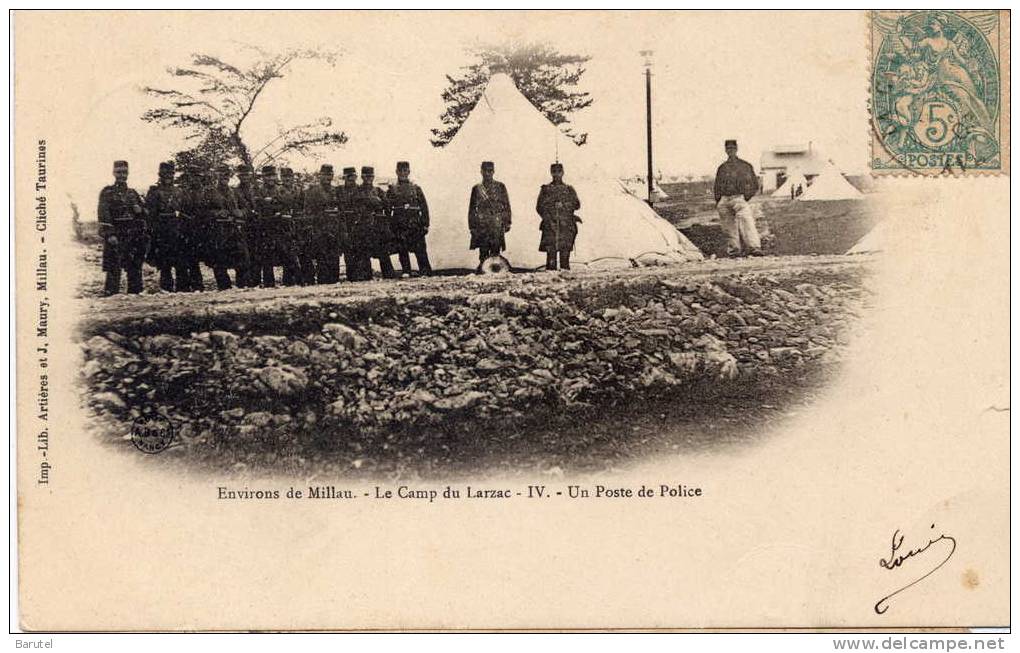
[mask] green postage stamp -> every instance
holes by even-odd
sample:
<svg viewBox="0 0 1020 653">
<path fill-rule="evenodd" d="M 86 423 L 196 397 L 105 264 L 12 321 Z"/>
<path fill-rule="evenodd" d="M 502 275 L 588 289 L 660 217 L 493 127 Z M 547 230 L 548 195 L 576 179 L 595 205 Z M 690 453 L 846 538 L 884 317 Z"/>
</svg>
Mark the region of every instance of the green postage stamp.
<svg viewBox="0 0 1020 653">
<path fill-rule="evenodd" d="M 871 73 L 870 84 L 870 110 L 873 133 L 871 144 L 871 168 L 875 174 L 989 174 L 1009 172 L 1009 42 L 1010 24 L 1008 11 L 899 10 L 870 12 Z"/>
</svg>

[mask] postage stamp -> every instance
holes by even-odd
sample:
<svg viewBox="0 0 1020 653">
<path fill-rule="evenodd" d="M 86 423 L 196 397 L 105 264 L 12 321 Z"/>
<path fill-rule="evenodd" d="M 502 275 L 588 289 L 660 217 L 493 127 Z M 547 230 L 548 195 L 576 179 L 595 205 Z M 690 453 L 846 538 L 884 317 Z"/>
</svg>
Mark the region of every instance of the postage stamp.
<svg viewBox="0 0 1020 653">
<path fill-rule="evenodd" d="M 904 10 L 900 11 L 870 11 L 871 73 L 869 106 L 873 131 L 870 167 L 875 174 L 919 174 L 924 175 L 1009 173 L 1009 11 Z"/>
</svg>

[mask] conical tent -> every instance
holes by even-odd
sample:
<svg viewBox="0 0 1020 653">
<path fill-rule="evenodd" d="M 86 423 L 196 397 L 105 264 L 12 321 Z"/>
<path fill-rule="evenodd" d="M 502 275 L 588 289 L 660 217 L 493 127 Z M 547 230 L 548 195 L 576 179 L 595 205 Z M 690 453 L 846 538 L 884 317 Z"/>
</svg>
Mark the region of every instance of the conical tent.
<svg viewBox="0 0 1020 653">
<path fill-rule="evenodd" d="M 886 240 L 884 223 L 879 223 L 874 227 L 851 248 L 845 253 L 850 254 L 859 254 L 884 251 Z"/>
<path fill-rule="evenodd" d="M 795 168 L 781 186 L 774 191 L 770 196 L 780 199 L 791 198 L 791 188 L 801 187 L 802 192 L 806 192 L 809 186 L 808 181 L 799 168 Z"/>
<path fill-rule="evenodd" d="M 582 204 L 577 214 L 582 219 L 572 260 L 580 264 L 629 265 L 632 259 L 640 262 L 701 260 L 701 252 L 667 221 L 661 218 L 644 203 L 627 193 L 620 181 L 601 171 L 596 164 L 586 159 L 582 150 L 550 123 L 518 90 L 507 74 L 494 74 L 479 101 L 452 141 L 422 165 L 414 165 L 430 207 L 431 227 L 427 239 L 430 256 L 436 269 L 473 268 L 478 264 L 478 250 L 469 250 L 468 209 L 471 188 L 480 181 L 480 162 L 494 161 L 496 179 L 506 184 L 512 208 L 512 229 L 507 235 L 507 250 L 503 253 L 515 268 L 537 268 L 544 264 L 546 255 L 538 250 L 540 235 L 536 202 L 541 185 L 550 181 L 549 164 L 559 160 L 565 167 L 564 181 L 575 188 Z"/>
<path fill-rule="evenodd" d="M 796 199 L 805 201 L 820 200 L 830 200 L 859 199 L 863 198 L 863 194 L 847 181 L 839 171 L 831 163 L 826 165 L 821 173 L 813 181 L 808 189 Z"/>
</svg>

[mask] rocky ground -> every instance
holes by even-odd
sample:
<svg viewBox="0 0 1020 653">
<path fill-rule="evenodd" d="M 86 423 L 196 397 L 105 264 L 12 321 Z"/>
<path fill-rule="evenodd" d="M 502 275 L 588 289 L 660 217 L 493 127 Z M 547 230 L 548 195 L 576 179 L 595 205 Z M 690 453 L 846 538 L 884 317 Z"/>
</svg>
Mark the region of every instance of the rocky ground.
<svg viewBox="0 0 1020 653">
<path fill-rule="evenodd" d="M 835 367 L 854 318 L 868 301 L 862 280 L 868 270 L 868 257 L 788 257 L 704 262 L 673 267 L 382 281 L 312 288 L 252 289 L 177 295 L 160 294 L 85 300 L 81 329 L 83 398 L 103 439 L 134 453 L 127 434 L 134 418 L 155 412 L 169 417 L 178 429 L 174 447 L 152 460 L 219 470 L 333 476 L 437 477 L 476 472 L 481 467 L 516 472 L 612 469 L 665 450 L 688 451 L 747 441 L 805 401 Z"/>
</svg>

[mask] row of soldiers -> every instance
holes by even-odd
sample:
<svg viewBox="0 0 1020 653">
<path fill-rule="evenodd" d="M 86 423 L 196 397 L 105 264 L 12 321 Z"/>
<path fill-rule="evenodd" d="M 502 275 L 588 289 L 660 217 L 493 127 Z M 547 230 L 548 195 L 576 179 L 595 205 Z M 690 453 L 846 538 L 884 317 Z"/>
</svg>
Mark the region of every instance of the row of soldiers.
<svg viewBox="0 0 1020 653">
<path fill-rule="evenodd" d="M 158 183 L 151 186 L 144 199 L 127 186 L 128 164 L 123 160 L 114 163 L 115 183 L 101 190 L 98 209 L 107 295 L 119 293 L 122 270 L 127 272 L 129 293 L 141 293 L 143 261 L 159 269 L 161 289 L 168 291 L 204 291 L 200 262 L 212 267 L 217 288 L 276 286 L 275 267 L 283 267 L 283 285 L 333 284 L 340 281 L 340 257 L 344 257 L 348 281 L 371 280 L 373 257 L 385 278 L 397 277 L 390 257 L 397 253 L 403 274 L 411 275 L 410 255 L 414 253 L 420 275 L 433 273 L 425 244 L 430 222 L 428 205 L 423 190 L 409 180 L 410 164 L 403 160 L 396 165 L 397 182 L 384 191 L 374 185 L 374 168 L 362 167 L 360 185 L 355 167 L 343 168 L 343 185 L 333 186 L 333 166 L 324 164 L 318 174 L 318 183 L 302 190 L 290 168 L 263 167 L 258 185 L 249 166 L 237 167 L 238 186 L 229 186 L 234 171 L 226 164 L 217 168 L 213 179 L 200 169 L 187 170 L 178 186 L 173 162 L 160 163 Z M 552 180 L 541 187 L 535 211 L 542 217 L 540 249 L 547 254 L 547 269 L 568 269 L 580 219 L 574 213 L 581 206 L 574 188 L 563 182 L 564 166 L 555 162 L 550 168 Z M 479 269 L 488 261 L 501 258 L 511 224 L 511 207 L 506 186 L 494 178 L 495 164 L 488 160 L 481 164 L 481 182 L 472 187 L 468 216 L 471 249 L 479 250 Z"/>
<path fill-rule="evenodd" d="M 343 185 L 333 186 L 333 166 L 321 165 L 317 184 L 302 190 L 291 168 L 262 167 L 260 183 L 256 184 L 251 166 L 237 167 L 238 186 L 229 186 L 234 171 L 227 165 L 218 166 L 213 179 L 202 169 L 187 169 L 178 186 L 173 162 L 160 163 L 158 182 L 150 187 L 144 199 L 127 185 L 129 169 L 126 161 L 114 162 L 115 183 L 101 190 L 98 209 L 107 295 L 119 292 L 122 271 L 126 272 L 128 293 L 141 293 L 143 261 L 159 269 L 161 289 L 168 291 L 204 291 L 200 262 L 212 268 L 217 288 L 276 286 L 275 267 L 283 267 L 283 285 L 330 284 L 340 282 L 340 256 L 345 258 L 346 277 L 352 282 L 372 279 L 371 259 L 375 257 L 385 278 L 397 277 L 390 256 L 397 254 L 404 274 L 411 275 L 410 254 L 414 253 L 420 274 L 432 274 L 425 241 L 429 226 L 428 204 L 420 187 L 409 181 L 410 165 L 405 160 L 396 164 L 398 181 L 385 192 L 374 185 L 374 168 L 362 167 L 360 185 L 355 167 L 343 168 Z"/>
</svg>

